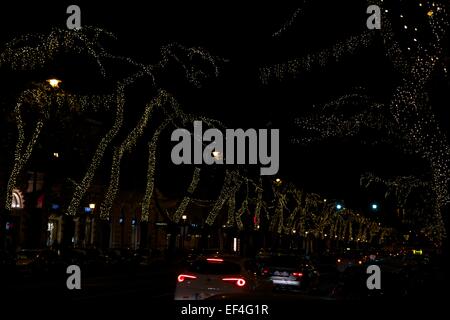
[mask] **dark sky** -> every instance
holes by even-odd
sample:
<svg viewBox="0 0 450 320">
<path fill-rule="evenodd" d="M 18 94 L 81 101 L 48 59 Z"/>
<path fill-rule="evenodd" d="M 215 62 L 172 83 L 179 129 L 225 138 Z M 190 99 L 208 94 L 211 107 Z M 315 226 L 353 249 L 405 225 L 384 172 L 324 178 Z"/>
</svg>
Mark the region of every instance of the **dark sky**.
<svg viewBox="0 0 450 320">
<path fill-rule="evenodd" d="M 201 89 L 189 87 L 166 75 L 166 85 L 176 94 L 184 109 L 222 120 L 231 128 L 260 128 L 271 127 L 280 129 L 281 137 L 280 175 L 284 179 L 293 181 L 310 191 L 323 193 L 328 197 L 339 199 L 354 199 L 360 190 L 359 183 L 360 173 L 368 171 L 388 175 L 416 173 L 427 173 L 426 167 L 417 159 L 408 155 L 404 155 L 393 146 L 363 144 L 357 139 L 331 140 L 323 144 L 304 147 L 288 142 L 300 132 L 294 125 L 294 119 L 307 113 L 313 104 L 324 103 L 344 93 L 349 93 L 357 87 L 364 87 L 364 92 L 382 102 L 388 101 L 392 90 L 398 80 L 389 63 L 383 56 L 379 46 L 371 47 L 341 61 L 300 74 L 298 79 L 264 86 L 258 78 L 258 70 L 261 66 L 277 63 L 325 48 L 352 35 L 357 35 L 365 30 L 365 1 L 354 1 L 344 4 L 340 1 L 309 1 L 305 14 L 298 18 L 286 32 L 279 37 L 272 36 L 292 15 L 303 1 L 296 4 L 282 5 L 274 1 L 267 4 L 244 5 L 238 2 L 234 3 L 222 2 L 210 4 L 194 1 L 181 5 L 174 2 L 162 5 L 152 1 L 133 1 L 83 2 L 42 1 L 32 4 L 16 3 L 0 9 L 0 38 L 2 42 L 25 32 L 48 31 L 52 27 L 65 27 L 67 15 L 65 11 L 68 4 L 79 4 L 82 11 L 82 24 L 102 27 L 117 34 L 117 41 L 111 45 L 114 51 L 146 63 L 157 61 L 160 46 L 174 41 L 187 46 L 202 46 L 213 54 L 229 60 L 222 65 L 220 78 L 211 80 Z M 74 62 L 63 64 L 48 72 L 61 73 L 76 85 L 82 79 L 92 86 L 96 85 L 96 77 L 84 77 L 85 70 L 77 68 Z M 439 104 L 448 86 L 448 80 L 436 84 L 436 91 L 433 97 L 443 124 L 447 123 L 448 113 Z M 354 206 L 364 205 L 355 200 Z"/>
</svg>

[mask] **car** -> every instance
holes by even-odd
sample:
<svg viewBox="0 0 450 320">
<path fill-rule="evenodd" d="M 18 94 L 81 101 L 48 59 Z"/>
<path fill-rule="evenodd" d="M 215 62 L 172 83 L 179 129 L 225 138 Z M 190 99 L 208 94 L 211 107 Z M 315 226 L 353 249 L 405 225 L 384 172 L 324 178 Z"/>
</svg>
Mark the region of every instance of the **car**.
<svg viewBox="0 0 450 320">
<path fill-rule="evenodd" d="M 289 290 L 287 291 L 314 290 L 317 286 L 319 277 L 319 273 L 310 261 L 302 256 L 298 255 L 271 253 L 273 254 L 268 254 L 260 255 L 256 257 L 257 272 L 258 276 L 266 281 L 272 282 L 274 290 Z"/>
<path fill-rule="evenodd" d="M 245 269 L 243 261 L 236 257 L 213 256 L 211 257 L 200 257 L 194 261 L 182 272 L 178 275 L 174 299 L 177 300 L 201 300 L 206 299 L 215 295 L 233 293 L 239 293 L 251 291 L 255 289 L 254 275 Z"/>
</svg>

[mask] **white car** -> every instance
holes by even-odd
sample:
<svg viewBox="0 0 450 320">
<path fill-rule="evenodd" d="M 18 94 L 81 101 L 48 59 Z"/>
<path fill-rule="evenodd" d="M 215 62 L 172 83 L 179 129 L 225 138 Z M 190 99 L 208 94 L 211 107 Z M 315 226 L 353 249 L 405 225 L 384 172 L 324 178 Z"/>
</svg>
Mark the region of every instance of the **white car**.
<svg viewBox="0 0 450 320">
<path fill-rule="evenodd" d="M 200 258 L 192 262 L 188 268 L 177 277 L 177 283 L 175 293 L 175 300 L 202 300 L 219 294 L 242 293 L 253 289 L 253 275 L 249 272 L 247 272 L 241 262 L 235 259 L 220 257 L 212 257 L 208 258 Z"/>
</svg>

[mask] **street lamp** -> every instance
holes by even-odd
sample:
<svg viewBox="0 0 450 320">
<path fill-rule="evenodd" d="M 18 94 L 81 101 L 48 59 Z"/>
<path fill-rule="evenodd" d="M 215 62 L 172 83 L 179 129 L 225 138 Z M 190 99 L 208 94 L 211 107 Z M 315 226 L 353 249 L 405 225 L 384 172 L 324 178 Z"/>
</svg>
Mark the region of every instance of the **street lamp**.
<svg viewBox="0 0 450 320">
<path fill-rule="evenodd" d="M 187 219 L 187 215 L 182 215 L 182 219 L 184 223 Z"/>
<path fill-rule="evenodd" d="M 344 207 L 342 205 L 338 203 L 337 205 L 336 203 L 336 209 L 339 210 L 340 210 Z"/>
<path fill-rule="evenodd" d="M 48 79 L 47 81 L 52 88 L 59 88 L 59 85 L 62 81 L 58 79 L 52 78 L 53 79 Z"/>
<path fill-rule="evenodd" d="M 221 152 L 217 151 L 213 151 L 212 154 L 214 159 L 217 160 L 221 160 Z"/>
<path fill-rule="evenodd" d="M 90 203 L 89 206 L 89 208 L 93 210 L 94 208 L 95 210 L 95 203 Z"/>
<path fill-rule="evenodd" d="M 375 203 L 374 202 L 371 206 L 371 208 L 374 212 L 375 211 L 378 209 L 378 205 Z"/>
</svg>

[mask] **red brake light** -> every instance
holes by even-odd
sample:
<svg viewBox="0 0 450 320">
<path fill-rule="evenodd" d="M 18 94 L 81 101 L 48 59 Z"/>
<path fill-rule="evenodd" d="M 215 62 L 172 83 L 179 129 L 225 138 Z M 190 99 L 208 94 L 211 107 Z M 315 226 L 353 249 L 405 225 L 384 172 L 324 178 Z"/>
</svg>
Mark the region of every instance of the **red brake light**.
<svg viewBox="0 0 450 320">
<path fill-rule="evenodd" d="M 265 274 L 269 273 L 269 268 L 264 268 L 262 271 L 263 274 Z"/>
<path fill-rule="evenodd" d="M 303 273 L 299 272 L 294 272 L 293 271 L 292 276 L 297 277 L 302 277 L 303 275 Z"/>
<path fill-rule="evenodd" d="M 223 259 L 215 258 L 207 258 L 206 260 L 211 263 L 222 263 L 224 260 Z"/>
<path fill-rule="evenodd" d="M 226 281 L 236 282 L 236 285 L 240 287 L 243 287 L 246 283 L 245 279 L 241 278 L 224 278 L 221 280 Z"/>
<path fill-rule="evenodd" d="M 196 279 L 197 277 L 195 276 L 183 274 L 180 274 L 177 279 L 179 283 L 180 282 L 181 283 L 182 282 L 186 279 Z"/>
</svg>

